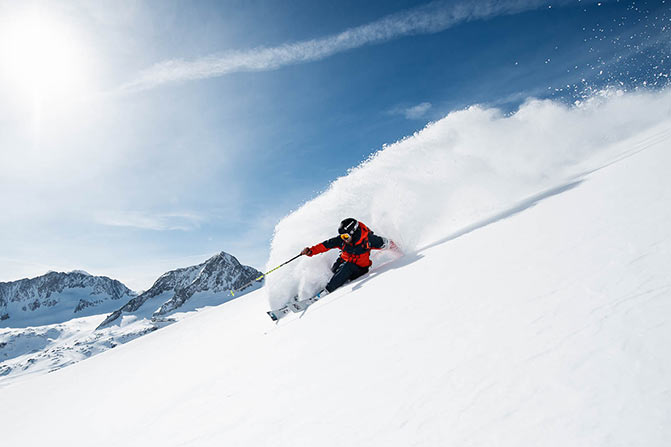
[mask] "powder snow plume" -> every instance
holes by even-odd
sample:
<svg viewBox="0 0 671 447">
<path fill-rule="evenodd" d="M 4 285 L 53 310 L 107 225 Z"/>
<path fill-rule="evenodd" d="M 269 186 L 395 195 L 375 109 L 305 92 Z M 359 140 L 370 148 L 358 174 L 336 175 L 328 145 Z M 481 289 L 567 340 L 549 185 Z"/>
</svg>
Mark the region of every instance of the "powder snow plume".
<svg viewBox="0 0 671 447">
<path fill-rule="evenodd" d="M 452 113 L 411 136 L 381 149 L 344 176 L 334 181 L 327 190 L 281 220 L 276 226 L 267 268 L 271 268 L 294 256 L 304 247 L 318 243 L 337 234 L 338 223 L 348 216 L 364 221 L 376 234 L 392 238 L 408 254 L 486 218 L 511 208 L 520 201 L 547 188 L 558 186 L 586 171 L 606 164 L 637 143 L 627 140 L 646 129 L 659 125 L 671 117 L 671 89 L 659 91 L 604 91 L 584 101 L 571 105 L 549 100 L 529 99 L 513 114 L 506 115 L 498 109 L 476 106 Z M 271 308 L 278 307 L 294 295 L 307 296 L 322 288 L 331 276 L 329 268 L 338 254 L 336 249 L 312 258 L 302 257 L 266 278 Z M 375 267 L 389 254 L 374 252 L 372 258 Z"/>
</svg>

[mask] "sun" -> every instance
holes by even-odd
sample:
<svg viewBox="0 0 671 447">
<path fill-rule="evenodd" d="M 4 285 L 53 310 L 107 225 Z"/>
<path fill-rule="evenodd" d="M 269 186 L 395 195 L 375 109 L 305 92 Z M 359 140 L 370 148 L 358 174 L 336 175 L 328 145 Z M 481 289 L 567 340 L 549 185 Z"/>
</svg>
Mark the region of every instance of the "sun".
<svg viewBox="0 0 671 447">
<path fill-rule="evenodd" d="M 71 26 L 42 14 L 33 13 L 2 20 L 0 34 L 0 56 L 3 74 L 3 83 L 9 83 L 12 89 L 29 94 L 41 100 L 47 100 L 77 93 L 86 84 L 87 74 L 86 56 L 84 52 L 84 46 Z"/>
</svg>

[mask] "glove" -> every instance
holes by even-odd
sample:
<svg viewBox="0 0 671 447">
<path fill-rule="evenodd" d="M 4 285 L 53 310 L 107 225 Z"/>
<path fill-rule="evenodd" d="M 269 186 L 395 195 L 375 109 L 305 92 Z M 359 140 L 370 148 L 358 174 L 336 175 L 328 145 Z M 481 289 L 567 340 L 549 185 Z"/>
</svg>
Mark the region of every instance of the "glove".
<svg viewBox="0 0 671 447">
<path fill-rule="evenodd" d="M 389 239 L 388 238 L 385 242 L 385 246 L 384 248 L 400 252 L 400 250 L 393 240 Z"/>
<path fill-rule="evenodd" d="M 303 249 L 300 254 L 303 255 L 312 256 L 312 252 L 310 248 L 308 247 L 307 247 Z"/>
</svg>

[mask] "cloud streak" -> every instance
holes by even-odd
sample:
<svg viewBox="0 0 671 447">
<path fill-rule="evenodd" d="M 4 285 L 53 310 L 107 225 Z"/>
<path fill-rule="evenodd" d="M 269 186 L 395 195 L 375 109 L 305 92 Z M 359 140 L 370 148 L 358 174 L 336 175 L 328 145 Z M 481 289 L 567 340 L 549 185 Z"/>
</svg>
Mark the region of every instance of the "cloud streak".
<svg viewBox="0 0 671 447">
<path fill-rule="evenodd" d="M 541 0 L 506 0 L 502 1 L 487 0 L 474 2 L 468 1 L 455 4 L 438 1 L 387 16 L 371 23 L 348 29 L 335 35 L 272 47 L 263 47 L 242 51 L 234 51 L 218 55 L 212 55 L 193 60 L 175 59 L 160 62 L 139 73 L 137 77 L 120 87 L 120 91 L 136 91 L 154 88 L 169 83 L 182 82 L 217 77 L 237 72 L 269 71 L 285 66 L 324 59 L 333 55 L 367 45 L 377 44 L 406 36 L 437 33 L 464 22 L 486 19 L 497 16 L 514 14 L 538 8 L 548 3 Z"/>
<path fill-rule="evenodd" d="M 110 226 L 129 227 L 147 230 L 160 231 L 172 231 L 176 230 L 185 231 L 191 231 L 199 228 L 201 223 L 204 219 L 200 216 L 192 213 L 160 213 L 154 214 L 139 212 L 125 212 L 123 213 L 108 213 L 97 216 L 96 221 L 101 224 Z"/>
<path fill-rule="evenodd" d="M 416 105 L 409 107 L 397 107 L 386 112 L 390 115 L 401 115 L 408 119 L 419 119 L 425 116 L 428 111 L 432 108 L 432 104 L 429 102 L 423 102 Z"/>
</svg>

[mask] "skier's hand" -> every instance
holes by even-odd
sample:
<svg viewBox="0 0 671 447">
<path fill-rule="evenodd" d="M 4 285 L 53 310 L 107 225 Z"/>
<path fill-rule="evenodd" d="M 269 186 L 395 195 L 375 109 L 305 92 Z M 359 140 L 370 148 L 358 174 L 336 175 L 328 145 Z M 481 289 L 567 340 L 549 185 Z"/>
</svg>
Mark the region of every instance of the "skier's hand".
<svg viewBox="0 0 671 447">
<path fill-rule="evenodd" d="M 312 252 L 310 248 L 308 247 L 307 247 L 303 249 L 300 254 L 303 255 L 312 256 Z"/>
<path fill-rule="evenodd" d="M 394 251 L 400 252 L 400 250 L 393 240 L 389 239 L 388 242 L 388 246 L 387 248 Z"/>
</svg>

